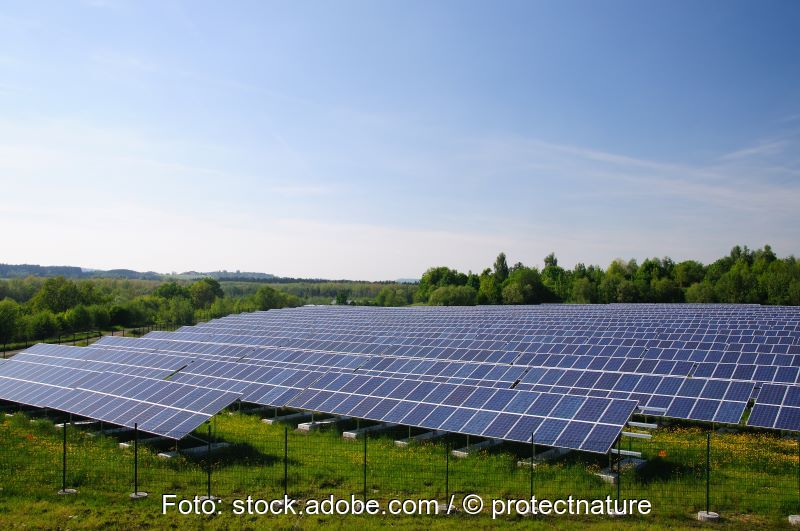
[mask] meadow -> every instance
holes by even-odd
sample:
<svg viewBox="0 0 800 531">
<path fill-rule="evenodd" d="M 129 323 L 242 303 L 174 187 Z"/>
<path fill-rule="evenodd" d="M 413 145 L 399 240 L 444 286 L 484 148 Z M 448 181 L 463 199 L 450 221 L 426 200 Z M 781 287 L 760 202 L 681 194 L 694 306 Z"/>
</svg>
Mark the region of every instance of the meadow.
<svg viewBox="0 0 800 531">
<path fill-rule="evenodd" d="M 530 446 L 507 443 L 461 459 L 447 456 L 449 449 L 465 445 L 465 436 L 453 436 L 404 448 L 396 447 L 393 440 L 407 435 L 405 429 L 373 435 L 366 442 L 366 474 L 364 441 L 344 440 L 336 430 L 301 434 L 293 426 L 265 425 L 258 415 L 233 410 L 216 415 L 211 424 L 211 440 L 230 444 L 211 457 L 211 495 L 221 498 L 222 514 L 204 516 L 161 514 L 161 494 L 176 494 L 178 499 L 207 494 L 208 466 L 205 456 L 162 459 L 156 453 L 174 448 L 171 441 L 139 445 L 138 486 L 150 496 L 142 500 L 129 500 L 133 487 L 133 450 L 119 448 L 118 443 L 132 436 L 96 436 L 97 425 L 68 428 L 66 486 L 78 489 L 76 496 L 58 496 L 62 480 L 62 432 L 41 411 L 4 416 L 0 425 L 0 528 L 161 528 L 186 527 L 215 529 L 280 527 L 284 528 L 400 526 L 414 528 L 486 527 L 498 523 L 489 512 L 489 499 L 526 499 L 532 491 L 540 499 L 617 497 L 617 486 L 603 481 L 595 474 L 609 465 L 609 456 L 574 452 L 532 468 L 517 462 L 530 456 Z M 503 516 L 499 520 L 504 527 L 572 527 L 586 524 L 601 529 L 704 526 L 694 519 L 697 511 L 705 509 L 707 473 L 710 510 L 721 513 L 723 526 L 742 529 L 788 527 L 787 515 L 800 511 L 797 440 L 749 430 L 736 433 L 713 432 L 707 461 L 707 432 L 699 426 L 673 425 L 654 430 L 652 439 L 622 439 L 622 449 L 641 452 L 646 460 L 644 466 L 623 465 L 619 486 L 620 498 L 648 499 L 653 504 L 652 514 L 611 520 L 607 517 Z M 233 499 L 278 499 L 286 489 L 292 499 L 363 498 L 366 479 L 367 496 L 385 505 L 389 499 L 436 499 L 443 502 L 453 495 L 457 506 L 465 494 L 476 493 L 488 502 L 481 515 L 468 515 L 459 510 L 450 515 L 392 516 L 232 515 Z M 208 429 L 204 425 L 191 437 L 179 442 L 180 448 L 205 444 Z"/>
</svg>

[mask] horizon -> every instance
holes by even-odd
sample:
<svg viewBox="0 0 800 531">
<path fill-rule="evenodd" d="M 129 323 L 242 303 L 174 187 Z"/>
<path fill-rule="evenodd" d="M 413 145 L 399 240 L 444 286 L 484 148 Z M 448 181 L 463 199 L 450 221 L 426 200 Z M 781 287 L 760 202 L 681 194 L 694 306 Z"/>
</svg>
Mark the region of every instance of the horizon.
<svg viewBox="0 0 800 531">
<path fill-rule="evenodd" d="M 769 243 L 779 256 L 800 255 L 800 66 L 794 52 L 800 48 L 800 4 L 791 2 L 645 5 L 627 1 L 610 4 L 510 2 L 496 7 L 472 2 L 304 4 L 241 2 L 230 5 L 91 0 L 71 2 L 7 3 L 0 12 L 0 174 L 5 200 L 0 208 L 2 262 L 66 265 L 105 270 L 262 272 L 282 277 L 379 280 L 417 278 L 430 267 L 441 265 L 480 273 L 503 250 L 509 260 L 541 268 L 544 257 L 553 251 L 563 267 L 651 257 L 712 262 L 740 244 L 756 249 Z"/>
</svg>

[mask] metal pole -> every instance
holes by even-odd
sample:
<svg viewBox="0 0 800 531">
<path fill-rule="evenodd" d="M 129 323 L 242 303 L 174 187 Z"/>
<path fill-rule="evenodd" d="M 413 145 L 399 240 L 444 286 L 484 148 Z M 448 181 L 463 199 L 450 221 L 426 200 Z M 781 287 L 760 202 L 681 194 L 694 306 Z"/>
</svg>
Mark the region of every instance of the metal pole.
<svg viewBox="0 0 800 531">
<path fill-rule="evenodd" d="M 799 501 L 800 499 L 800 435 L 798 438 L 798 487 Z"/>
<path fill-rule="evenodd" d="M 449 496 L 449 465 L 450 445 L 449 441 L 445 444 L 446 458 L 446 465 L 445 486 L 445 490 L 446 494 L 445 498 L 447 503 L 449 504 L 450 497 Z"/>
<path fill-rule="evenodd" d="M 208 422 L 208 429 L 207 452 L 207 461 L 208 459 L 207 468 L 207 499 L 211 500 L 211 424 L 212 423 Z"/>
<path fill-rule="evenodd" d="M 138 495 L 138 423 L 135 423 L 134 428 L 134 495 Z"/>
<path fill-rule="evenodd" d="M 621 497 L 620 495 L 621 491 L 621 467 L 622 457 L 620 451 L 621 439 L 621 435 L 618 439 L 617 444 L 618 455 L 617 462 L 617 500 L 619 501 Z"/>
<path fill-rule="evenodd" d="M 706 468 L 706 514 L 708 514 L 710 510 L 710 437 L 711 433 L 707 431 L 707 437 Z"/>
<path fill-rule="evenodd" d="M 368 437 L 366 433 L 364 435 L 364 445 L 363 449 L 364 453 L 363 462 L 363 481 L 364 499 L 365 504 L 367 500 L 367 441 Z"/>
<path fill-rule="evenodd" d="M 284 442 L 284 490 L 285 500 L 288 496 L 288 425 L 285 425 Z"/>
<path fill-rule="evenodd" d="M 62 427 L 63 435 L 63 441 L 62 464 L 62 492 L 66 492 L 66 474 L 67 460 L 66 456 L 67 448 L 67 424 L 68 423 L 64 422 Z"/>
<path fill-rule="evenodd" d="M 534 441 L 533 432 L 531 434 L 531 440 L 530 447 L 531 451 L 530 466 L 530 495 L 532 501 L 534 492 L 534 467 L 535 449 L 535 445 Z"/>
</svg>

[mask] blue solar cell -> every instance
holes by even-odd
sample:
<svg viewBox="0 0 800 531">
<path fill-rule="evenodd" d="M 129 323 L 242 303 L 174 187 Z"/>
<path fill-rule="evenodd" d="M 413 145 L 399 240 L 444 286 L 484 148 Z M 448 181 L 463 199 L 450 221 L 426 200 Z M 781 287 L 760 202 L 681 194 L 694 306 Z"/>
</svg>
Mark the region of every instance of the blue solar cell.
<svg viewBox="0 0 800 531">
<path fill-rule="evenodd" d="M 696 399 L 683 397 L 676 397 L 666 412 L 666 416 L 677 418 L 688 418 L 691 411 L 694 406 Z"/>
<path fill-rule="evenodd" d="M 630 402 L 624 402 L 620 400 L 614 399 L 608 407 L 599 422 L 606 424 L 621 426 L 625 424 L 629 420 L 631 413 L 631 408 L 626 405 Z"/>
<path fill-rule="evenodd" d="M 428 416 L 424 418 L 420 424 L 431 429 L 438 429 L 457 408 L 449 406 L 435 406 L 432 412 Z"/>
<path fill-rule="evenodd" d="M 565 420 L 548 418 L 544 420 L 534 434 L 534 442 L 537 444 L 552 446 L 569 422 Z"/>
<path fill-rule="evenodd" d="M 382 401 L 382 398 L 369 396 L 365 398 L 350 410 L 349 415 L 360 418 L 364 418 L 367 412 L 373 409 L 376 405 Z"/>
<path fill-rule="evenodd" d="M 532 403 L 539 395 L 536 393 L 521 391 L 517 391 L 513 399 L 505 406 L 504 411 L 515 413 L 525 413 Z"/>
<path fill-rule="evenodd" d="M 800 407 L 800 386 L 788 386 L 786 394 L 783 400 L 783 405 L 788 406 Z"/>
<path fill-rule="evenodd" d="M 708 380 L 700 395 L 701 398 L 716 399 L 722 399 L 727 391 L 730 382 L 719 380 Z"/>
<path fill-rule="evenodd" d="M 781 407 L 774 425 L 776 429 L 795 431 L 800 431 L 800 408 L 796 407 Z"/>
<path fill-rule="evenodd" d="M 608 401 L 597 398 L 590 397 L 589 396 L 574 416 L 574 420 L 593 421 L 595 422 L 599 420 L 608 405 Z"/>
<path fill-rule="evenodd" d="M 406 425 L 419 426 L 422 420 L 435 410 L 435 405 L 422 403 L 417 405 L 402 418 L 401 423 Z"/>
<path fill-rule="evenodd" d="M 564 395 L 557 405 L 553 409 L 548 416 L 566 419 L 572 419 L 581 406 L 582 406 L 586 399 L 581 397 L 568 395 Z"/>
<path fill-rule="evenodd" d="M 506 436 L 507 439 L 522 442 L 530 442 L 532 433 L 537 429 L 543 420 L 541 417 L 523 416 L 511 429 Z"/>
<path fill-rule="evenodd" d="M 784 396 L 786 395 L 787 387 L 782 385 L 764 384 L 759 391 L 756 403 L 759 404 L 772 404 L 779 405 L 783 403 Z"/>
<path fill-rule="evenodd" d="M 594 424 L 584 422 L 572 421 L 567 426 L 555 442 L 555 446 L 574 448 L 580 448 L 594 426 Z"/>
<path fill-rule="evenodd" d="M 714 422 L 737 424 L 740 422 L 743 413 L 746 406 L 746 402 L 730 402 L 726 401 L 721 403 L 714 418 Z"/>
<path fill-rule="evenodd" d="M 485 411 L 479 411 L 474 415 L 459 429 L 453 430 L 462 433 L 480 435 L 485 431 L 491 422 L 497 417 L 497 413 Z"/>
<path fill-rule="evenodd" d="M 465 407 L 480 409 L 497 390 L 485 387 L 479 387 L 474 390 L 472 394 L 461 404 Z"/>
<path fill-rule="evenodd" d="M 451 432 L 457 432 L 468 422 L 471 417 L 475 415 L 476 411 L 472 409 L 459 408 L 444 422 L 443 422 L 439 429 Z"/>
<path fill-rule="evenodd" d="M 720 401 L 707 399 L 698 399 L 689 416 L 689 418 L 696 420 L 707 421 L 713 420 L 719 407 Z"/>
<path fill-rule="evenodd" d="M 778 416 L 778 412 L 781 409 L 777 406 L 767 405 L 756 402 L 747 421 L 747 426 L 759 426 L 763 428 L 772 428 L 775 424 L 775 420 Z"/>
<path fill-rule="evenodd" d="M 750 382 L 730 382 L 728 390 L 725 396 L 725 400 L 730 401 L 734 401 L 747 402 L 753 394 L 754 384 Z"/>
<path fill-rule="evenodd" d="M 549 415 L 552 410 L 560 400 L 561 396 L 553 394 L 541 394 L 530 406 L 526 413 L 530 415 L 540 416 L 544 417 Z"/>
<path fill-rule="evenodd" d="M 518 415 L 504 413 L 500 413 L 494 417 L 494 419 L 482 434 L 484 437 L 499 438 L 504 438 L 509 431 L 517 422 L 521 417 Z"/>
<path fill-rule="evenodd" d="M 401 401 L 391 410 L 383 416 L 382 420 L 386 422 L 393 423 L 399 423 L 401 419 L 417 406 L 414 402 L 406 401 Z"/>
<path fill-rule="evenodd" d="M 797 381 L 798 369 L 797 367 L 779 367 L 777 371 L 773 381 L 783 383 L 794 383 Z"/>
<path fill-rule="evenodd" d="M 699 397 L 701 392 L 703 388 L 706 384 L 707 380 L 693 379 L 687 379 L 683 384 L 680 389 L 678 393 L 679 396 L 688 397 Z"/>
<path fill-rule="evenodd" d="M 512 390 L 504 389 L 498 389 L 495 393 L 481 408 L 496 411 L 502 411 L 515 396 L 517 392 Z"/>
</svg>

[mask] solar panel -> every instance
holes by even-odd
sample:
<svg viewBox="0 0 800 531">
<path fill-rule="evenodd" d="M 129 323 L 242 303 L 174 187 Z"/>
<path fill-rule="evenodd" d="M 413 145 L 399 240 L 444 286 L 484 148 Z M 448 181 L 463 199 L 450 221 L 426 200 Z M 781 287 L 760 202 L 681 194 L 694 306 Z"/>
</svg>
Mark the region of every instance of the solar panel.
<svg viewBox="0 0 800 531">
<path fill-rule="evenodd" d="M 750 426 L 769 428 L 792 431 L 800 431 L 800 386 L 792 386 L 773 384 L 766 384 L 761 387 L 747 423 Z"/>
</svg>

